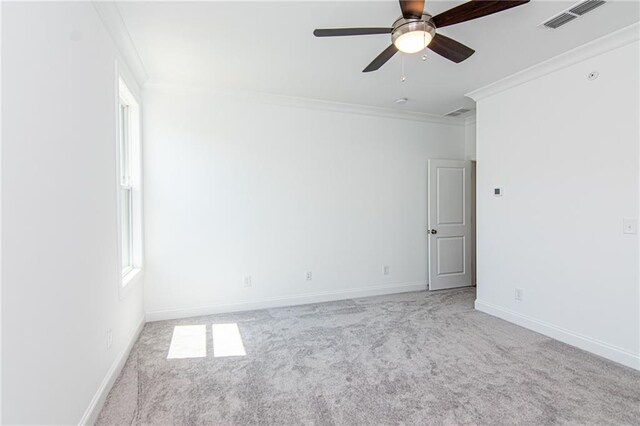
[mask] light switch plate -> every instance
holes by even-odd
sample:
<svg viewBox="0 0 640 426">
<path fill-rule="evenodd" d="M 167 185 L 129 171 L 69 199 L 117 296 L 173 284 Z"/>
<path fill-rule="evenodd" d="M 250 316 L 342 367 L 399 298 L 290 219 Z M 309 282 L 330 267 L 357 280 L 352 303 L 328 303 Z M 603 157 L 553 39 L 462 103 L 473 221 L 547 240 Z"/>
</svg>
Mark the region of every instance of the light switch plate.
<svg viewBox="0 0 640 426">
<path fill-rule="evenodd" d="M 626 234 L 637 234 L 638 230 L 638 222 L 636 218 L 624 218 L 623 221 L 623 233 Z"/>
<path fill-rule="evenodd" d="M 523 299 L 523 289 L 521 288 L 515 288 L 515 300 L 520 301 L 524 300 Z"/>
</svg>

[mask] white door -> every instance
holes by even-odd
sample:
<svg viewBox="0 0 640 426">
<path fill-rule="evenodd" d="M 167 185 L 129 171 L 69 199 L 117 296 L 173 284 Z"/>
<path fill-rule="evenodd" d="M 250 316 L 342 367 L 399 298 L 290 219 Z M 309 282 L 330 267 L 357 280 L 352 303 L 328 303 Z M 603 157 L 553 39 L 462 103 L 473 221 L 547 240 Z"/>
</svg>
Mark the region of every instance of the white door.
<svg viewBox="0 0 640 426">
<path fill-rule="evenodd" d="M 472 247 L 471 208 L 471 169 L 470 162 L 458 160 L 429 160 L 428 203 L 429 273 L 429 290 L 445 289 L 472 285 L 471 254 Z"/>
</svg>

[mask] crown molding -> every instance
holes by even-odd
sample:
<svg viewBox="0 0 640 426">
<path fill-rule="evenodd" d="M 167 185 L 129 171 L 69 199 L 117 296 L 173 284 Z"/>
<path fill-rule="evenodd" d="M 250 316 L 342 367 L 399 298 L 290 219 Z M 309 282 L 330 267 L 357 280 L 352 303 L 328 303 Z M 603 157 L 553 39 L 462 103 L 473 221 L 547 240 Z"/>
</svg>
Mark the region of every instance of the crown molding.
<svg viewBox="0 0 640 426">
<path fill-rule="evenodd" d="M 640 40 L 640 23 L 635 23 L 561 54 L 521 71 L 483 87 L 468 93 L 465 96 L 477 101 L 543 76 L 558 70 L 583 61 L 601 54 Z"/>
<path fill-rule="evenodd" d="M 456 126 L 465 126 L 464 118 L 446 117 L 427 113 L 378 107 L 308 98 L 296 97 L 256 91 L 226 90 L 188 85 L 181 85 L 157 82 L 150 82 L 145 85 L 144 89 L 172 90 L 187 93 L 204 93 L 233 100 L 251 103 L 256 103 L 289 107 L 320 110 L 344 113 L 423 122 Z"/>
<path fill-rule="evenodd" d="M 128 66 L 136 82 L 140 88 L 167 88 L 195 93 L 207 93 L 247 102 L 254 102 L 273 105 L 320 110 L 406 120 L 457 126 L 465 126 L 465 118 L 448 117 L 421 112 L 338 102 L 310 98 L 296 97 L 256 91 L 220 90 L 197 86 L 158 82 L 150 82 L 147 71 L 115 2 L 111 1 L 94 1 L 92 3 L 124 61 Z"/>
<path fill-rule="evenodd" d="M 94 7 L 117 48 L 124 61 L 130 70 L 139 87 L 143 87 L 149 78 L 143 62 L 119 11 L 115 2 L 111 1 L 91 1 Z"/>
</svg>

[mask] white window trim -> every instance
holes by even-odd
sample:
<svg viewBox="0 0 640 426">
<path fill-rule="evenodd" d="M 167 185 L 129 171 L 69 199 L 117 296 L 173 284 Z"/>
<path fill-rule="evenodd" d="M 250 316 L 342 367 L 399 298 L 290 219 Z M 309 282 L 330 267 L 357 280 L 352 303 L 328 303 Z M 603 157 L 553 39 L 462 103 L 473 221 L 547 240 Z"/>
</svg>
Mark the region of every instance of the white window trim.
<svg viewBox="0 0 640 426">
<path fill-rule="evenodd" d="M 122 249 L 121 196 L 120 143 L 118 138 L 115 143 L 116 151 L 117 202 L 117 226 L 118 256 L 117 261 L 118 269 L 118 289 L 120 299 L 124 299 L 142 276 L 143 268 L 143 226 L 142 203 L 142 157 L 141 134 L 141 114 L 139 102 L 130 90 L 122 77 L 118 73 L 117 83 L 116 112 L 116 136 L 120 139 L 120 103 L 128 105 L 130 119 L 128 123 L 128 130 L 130 147 L 129 152 L 130 181 L 128 185 L 131 189 L 131 208 L 132 220 L 131 239 L 132 267 L 126 270 L 122 270 Z"/>
<path fill-rule="evenodd" d="M 131 145 L 132 139 L 130 121 L 132 115 L 130 102 L 125 99 L 119 95 L 119 112 L 120 126 L 126 128 L 123 133 L 119 128 L 118 136 L 121 140 L 124 133 L 126 142 L 118 141 L 118 145 L 120 148 L 119 152 L 122 158 L 123 144 L 127 152 L 127 161 L 126 165 L 128 170 L 123 172 L 122 167 L 123 163 L 121 158 L 118 160 L 121 167 L 120 191 L 119 193 L 121 206 L 123 199 L 123 191 L 127 191 L 127 198 L 129 222 L 127 225 L 129 232 L 128 238 L 129 242 L 127 250 L 129 254 L 129 264 L 124 268 L 122 268 L 122 277 L 127 276 L 129 272 L 135 269 L 133 259 L 134 255 L 133 248 L 134 243 L 133 214 L 133 199 L 132 195 L 133 189 L 131 180 L 132 170 L 131 157 L 133 149 Z M 123 114 L 126 119 L 122 124 Z M 121 221 L 120 227 L 122 230 L 123 224 Z M 125 244 L 121 242 L 121 249 Z M 121 88 L 118 90 L 122 91 L 125 89 Z M 123 108 L 125 113 L 122 114 Z"/>
</svg>

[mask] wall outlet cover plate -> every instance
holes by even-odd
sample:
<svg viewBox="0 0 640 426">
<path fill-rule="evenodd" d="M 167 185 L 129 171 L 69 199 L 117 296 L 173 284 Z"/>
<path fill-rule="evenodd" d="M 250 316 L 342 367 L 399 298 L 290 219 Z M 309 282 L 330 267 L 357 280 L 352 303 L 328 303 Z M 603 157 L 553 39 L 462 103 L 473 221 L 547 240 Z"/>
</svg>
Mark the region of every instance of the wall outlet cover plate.
<svg viewBox="0 0 640 426">
<path fill-rule="evenodd" d="M 637 234 L 638 230 L 638 222 L 636 218 L 624 218 L 623 221 L 623 233 L 626 234 Z"/>
</svg>

